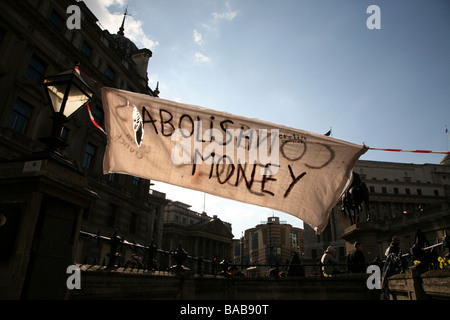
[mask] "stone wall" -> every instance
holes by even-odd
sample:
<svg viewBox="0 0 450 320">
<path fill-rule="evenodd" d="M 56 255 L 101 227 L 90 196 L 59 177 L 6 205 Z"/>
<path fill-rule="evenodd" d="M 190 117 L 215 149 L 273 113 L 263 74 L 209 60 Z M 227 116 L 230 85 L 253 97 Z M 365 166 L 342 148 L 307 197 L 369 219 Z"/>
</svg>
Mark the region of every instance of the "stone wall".
<svg viewBox="0 0 450 320">
<path fill-rule="evenodd" d="M 326 300 L 378 300 L 380 296 L 380 290 L 369 290 L 366 285 L 368 274 L 349 274 L 337 275 L 330 278 L 322 278 L 318 276 L 306 277 L 266 278 L 235 277 L 227 278 L 220 276 L 213 276 L 209 275 L 201 276 L 186 272 L 181 273 L 153 272 L 120 268 L 108 271 L 105 267 L 93 266 L 81 266 L 81 289 L 69 290 L 69 298 L 74 300 L 83 299 L 141 299 L 207 300 Z"/>
<path fill-rule="evenodd" d="M 388 279 L 388 283 L 390 299 L 397 300 L 418 300 L 441 299 L 450 299 L 450 269 L 444 269 L 425 271 L 415 268 L 410 268 L 405 273 L 392 276 Z"/>
</svg>

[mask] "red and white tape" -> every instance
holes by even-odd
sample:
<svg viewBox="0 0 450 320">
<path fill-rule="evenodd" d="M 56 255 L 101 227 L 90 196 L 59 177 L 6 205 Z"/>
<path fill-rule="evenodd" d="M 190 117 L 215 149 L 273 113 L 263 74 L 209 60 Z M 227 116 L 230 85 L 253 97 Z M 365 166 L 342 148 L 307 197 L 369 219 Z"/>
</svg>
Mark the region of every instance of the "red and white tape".
<svg viewBox="0 0 450 320">
<path fill-rule="evenodd" d="M 86 103 L 87 108 L 91 122 L 99 129 L 105 134 L 106 134 L 106 133 L 102 127 L 96 122 L 94 117 L 93 116 L 88 103 Z"/>
<path fill-rule="evenodd" d="M 402 152 L 421 153 L 426 153 L 445 154 L 450 154 L 450 151 L 439 151 L 421 150 L 415 150 L 399 149 L 395 149 L 373 148 L 369 148 L 369 150 L 387 151 L 394 152 Z"/>
</svg>

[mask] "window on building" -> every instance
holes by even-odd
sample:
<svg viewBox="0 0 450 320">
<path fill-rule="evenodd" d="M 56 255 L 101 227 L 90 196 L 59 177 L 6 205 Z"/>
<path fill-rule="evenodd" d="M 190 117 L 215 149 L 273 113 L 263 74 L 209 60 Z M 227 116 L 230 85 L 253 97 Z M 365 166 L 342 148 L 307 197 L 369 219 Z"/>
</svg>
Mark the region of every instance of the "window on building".
<svg viewBox="0 0 450 320">
<path fill-rule="evenodd" d="M 117 177 L 117 174 L 115 173 L 110 173 L 108 176 L 108 181 L 113 182 L 115 182 Z"/>
<path fill-rule="evenodd" d="M 254 249 L 258 249 L 258 234 L 259 233 L 256 232 L 252 233 L 251 238 L 251 243 L 252 247 L 250 248 Z"/>
<path fill-rule="evenodd" d="M 44 74 L 44 72 L 47 66 L 47 64 L 40 59 L 40 58 L 35 55 L 34 54 L 31 58 L 25 74 L 26 77 L 30 80 L 34 82 L 39 84 Z"/>
<path fill-rule="evenodd" d="M 110 204 L 108 213 L 106 219 L 106 225 L 110 227 L 115 227 L 116 225 L 118 209 L 118 206 L 113 204 Z"/>
<path fill-rule="evenodd" d="M 108 78 L 113 81 L 114 81 L 115 77 L 115 72 L 111 67 L 107 67 L 106 71 L 105 73 Z"/>
<path fill-rule="evenodd" d="M 83 167 L 89 169 L 93 167 L 95 156 L 96 151 L 97 147 L 92 144 L 88 143 L 85 154 L 83 162 Z"/>
<path fill-rule="evenodd" d="M 86 57 L 90 58 L 92 54 L 92 47 L 85 41 L 83 41 L 80 49 L 81 53 L 83 53 Z"/>
<path fill-rule="evenodd" d="M 387 188 L 386 187 L 382 187 L 382 193 L 387 193 Z"/>
<path fill-rule="evenodd" d="M 237 242 L 235 244 L 235 250 L 234 252 L 235 256 L 239 256 L 239 258 L 241 253 L 240 248 L 240 244 L 241 243 Z"/>
<path fill-rule="evenodd" d="M 52 10 L 49 16 L 49 19 L 52 23 L 58 30 L 62 30 L 62 29 L 64 25 L 65 21 L 61 15 L 57 12 L 54 10 Z"/>
<path fill-rule="evenodd" d="M 393 187 L 394 193 L 395 194 L 399 194 L 399 189 L 395 187 L 394 189 Z"/>
<path fill-rule="evenodd" d="M 375 193 L 375 187 L 374 186 L 370 186 L 369 189 L 370 193 Z"/>
<path fill-rule="evenodd" d="M 90 221 L 89 220 L 90 215 L 91 207 L 87 207 L 89 208 L 85 208 L 83 211 L 82 219 L 86 221 Z"/>
<path fill-rule="evenodd" d="M 98 106 L 94 109 L 92 116 L 93 114 L 94 119 L 98 125 L 103 126 L 104 122 L 104 112 L 102 108 Z"/>
<path fill-rule="evenodd" d="M 323 234 L 322 232 L 324 242 L 328 243 L 333 241 L 332 236 L 332 232 L 330 224 L 328 224 L 324 231 L 323 230 Z"/>
<path fill-rule="evenodd" d="M 22 99 L 18 98 L 14 105 L 13 110 L 8 123 L 8 127 L 20 133 L 24 134 L 30 119 L 33 107 Z"/>
<path fill-rule="evenodd" d="M 406 188 L 405 191 L 406 194 L 409 195 L 411 194 L 410 189 L 408 188 Z"/>
<path fill-rule="evenodd" d="M 267 248 L 267 262 L 272 264 L 277 263 L 281 263 L 281 248 L 279 247 L 271 247 Z"/>
<path fill-rule="evenodd" d="M 153 236 L 154 238 L 158 238 L 159 230 L 159 219 L 157 217 L 159 216 L 155 216 L 154 222 L 153 225 Z"/>
<path fill-rule="evenodd" d="M 68 138 L 70 131 L 70 129 L 64 126 L 63 125 L 63 129 L 62 127 L 60 138 L 65 142 L 69 141 L 68 140 Z"/>
<path fill-rule="evenodd" d="M 135 234 L 137 230 L 138 216 L 136 213 L 132 213 L 131 215 L 130 222 L 129 231 L 131 234 Z"/>
<path fill-rule="evenodd" d="M 417 189 L 417 193 L 418 195 L 422 195 L 422 190 L 421 189 Z"/>
<path fill-rule="evenodd" d="M 291 247 L 292 249 L 296 249 L 298 246 L 298 237 L 297 233 L 293 232 L 291 232 L 290 235 L 290 241 Z"/>
<path fill-rule="evenodd" d="M 434 194 L 435 196 L 439 196 L 439 190 L 434 190 Z"/>
</svg>

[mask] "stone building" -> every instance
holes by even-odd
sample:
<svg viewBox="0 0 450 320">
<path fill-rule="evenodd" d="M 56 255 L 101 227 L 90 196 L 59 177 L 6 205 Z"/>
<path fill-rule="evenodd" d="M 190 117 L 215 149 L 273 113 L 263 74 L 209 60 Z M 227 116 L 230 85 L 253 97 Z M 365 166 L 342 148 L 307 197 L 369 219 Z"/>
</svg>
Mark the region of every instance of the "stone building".
<svg viewBox="0 0 450 320">
<path fill-rule="evenodd" d="M 94 98 L 89 105 L 97 124 L 103 126 L 103 114 L 101 98 L 101 86 L 107 86 L 155 96 L 159 92 L 148 87 L 147 69 L 152 52 L 148 49 L 138 49 L 126 36 L 126 19 L 118 29 L 117 35 L 100 28 L 94 15 L 82 1 L 68 0 L 27 0 L 23 1 L 3 1 L 0 16 L 0 97 L 2 104 L 0 115 L 0 159 L 9 160 L 29 156 L 47 148 L 40 139 L 49 136 L 52 125 L 51 110 L 42 83 L 44 77 L 72 69 L 75 61 L 79 61 L 82 77 L 95 93 Z M 104 175 L 102 171 L 102 161 L 107 139 L 106 135 L 92 123 L 86 106 L 76 112 L 64 126 L 61 136 L 68 145 L 58 151 L 85 174 L 89 181 L 89 189 L 98 194 L 98 199 L 84 211 L 80 230 L 109 236 L 115 232 L 129 240 L 148 244 L 153 239 L 159 246 L 162 236 L 162 218 L 164 205 L 167 201 L 164 194 L 150 191 L 150 181 L 127 175 L 114 174 Z M 87 258 L 92 264 L 94 257 L 98 263 L 106 258 L 110 247 L 104 243 L 99 247 L 95 241 L 81 238 L 76 258 L 82 262 Z M 81 12 L 81 29 L 68 29 L 66 22 L 69 16 L 66 12 L 69 5 L 77 5 Z M 121 259 L 126 259 L 130 252 L 126 252 Z"/>
<path fill-rule="evenodd" d="M 287 264 L 291 261 L 294 254 L 296 253 L 300 255 L 303 250 L 304 240 L 304 236 L 303 229 L 294 227 L 291 225 L 279 220 L 279 217 L 268 217 L 266 222 L 263 222 L 253 228 L 245 230 L 243 237 L 238 240 L 234 240 L 234 257 L 233 262 L 238 265 L 264 265 Z"/>
<path fill-rule="evenodd" d="M 366 262 L 371 262 L 378 258 L 383 260 L 385 251 L 394 235 L 400 236 L 402 249 L 407 252 L 415 242 L 415 235 L 418 229 L 423 232 L 431 244 L 441 243 L 445 230 L 450 231 L 450 175 L 449 156 L 446 156 L 440 164 L 420 164 L 398 163 L 359 160 L 356 165 L 354 171 L 358 173 L 369 189 L 369 208 L 364 207 L 358 224 L 351 225 L 349 218 L 341 212 L 341 203 L 334 207 L 331 213 L 328 225 L 322 233 L 318 234 L 309 226 L 305 224 L 305 250 L 303 258 L 304 263 L 313 265 L 317 264 L 326 248 L 331 245 L 335 247 L 340 261 L 345 264 L 347 254 L 354 250 L 353 243 L 360 240 L 363 244 Z M 372 221 L 367 221 L 367 209 L 369 209 Z M 316 272 L 318 268 L 312 268 L 310 272 Z"/>
<path fill-rule="evenodd" d="M 201 256 L 205 259 L 211 259 L 215 257 L 221 261 L 224 259 L 231 260 L 231 244 L 233 239 L 231 224 L 220 220 L 215 214 L 212 218 L 205 213 L 207 212 L 198 213 L 190 209 L 190 205 L 177 201 L 171 201 L 166 205 L 165 209 L 163 235 L 162 248 L 173 250 L 180 246 L 190 255 L 196 257 Z"/>
<path fill-rule="evenodd" d="M 97 19 L 83 1 L 67 0 L 28 0 L 23 1 L 6 1 L 2 3 L 0 26 L 0 98 L 3 104 L 0 114 L 0 160 L 9 160 L 25 157 L 44 150 L 46 146 L 40 139 L 50 135 L 52 125 L 51 110 L 42 83 L 44 77 L 72 69 L 76 60 L 80 63 L 81 76 L 94 92 L 94 99 L 88 104 L 96 123 L 102 127 L 104 114 L 102 108 L 101 87 L 111 87 L 158 97 L 159 90 L 149 88 L 147 73 L 152 52 L 146 48 L 139 49 L 126 35 L 126 13 L 115 34 L 100 27 Z M 201 253 L 205 255 L 215 252 L 229 258 L 231 238 L 231 225 L 194 212 L 186 223 L 175 221 L 164 217 L 164 207 L 168 204 L 169 216 L 173 213 L 172 209 L 182 204 L 169 201 L 163 193 L 151 189 L 151 181 L 142 178 L 119 174 L 103 174 L 102 162 L 107 140 L 106 135 L 91 121 L 86 105 L 70 117 L 70 121 L 65 124 L 61 136 L 67 145 L 57 151 L 83 172 L 89 181 L 89 189 L 98 194 L 98 199 L 84 211 L 80 229 L 88 233 L 109 236 L 115 234 L 128 241 L 148 245 L 153 242 L 157 247 L 171 249 L 177 239 L 190 240 L 181 242 L 194 254 Z M 110 248 L 109 244 L 84 237 L 79 238 L 76 260 L 82 263 L 108 263 Z M 70 15 L 66 11 L 73 4 L 81 10 L 81 24 L 79 29 L 70 29 L 66 22 Z M 123 247 L 119 263 L 123 263 L 133 252 L 131 248 Z M 163 232 L 173 240 L 163 240 Z M 164 232 L 164 223 L 169 224 Z M 184 212 L 190 211 L 185 207 Z"/>
</svg>

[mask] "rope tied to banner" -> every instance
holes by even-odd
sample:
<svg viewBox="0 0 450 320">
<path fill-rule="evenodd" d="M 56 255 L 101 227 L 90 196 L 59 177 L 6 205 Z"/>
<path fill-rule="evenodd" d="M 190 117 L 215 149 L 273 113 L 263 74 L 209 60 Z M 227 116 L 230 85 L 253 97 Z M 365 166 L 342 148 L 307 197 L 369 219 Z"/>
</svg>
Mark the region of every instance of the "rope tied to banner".
<svg viewBox="0 0 450 320">
<path fill-rule="evenodd" d="M 91 122 L 100 130 L 106 135 L 108 134 L 104 131 L 104 130 L 95 120 L 95 118 L 94 118 L 89 105 L 90 104 L 86 103 L 87 108 Z"/>
<path fill-rule="evenodd" d="M 418 153 L 422 153 L 431 154 L 429 153 L 438 154 L 450 154 L 450 151 L 441 151 L 423 150 L 417 150 L 399 149 L 381 148 L 372 148 L 370 147 L 367 149 L 372 150 L 382 151 L 397 152 L 403 152 Z"/>
<path fill-rule="evenodd" d="M 87 101 L 86 105 L 89 116 L 91 121 L 94 125 L 96 127 L 100 130 L 101 130 L 106 136 L 107 134 L 104 130 L 96 121 L 93 115 L 90 107 L 88 102 Z M 94 82 L 97 86 L 102 87 L 103 87 L 103 85 L 85 73 L 77 66 L 79 65 L 75 65 L 74 67 L 75 69 L 79 74 L 80 77 L 80 73 L 82 74 Z"/>
</svg>

